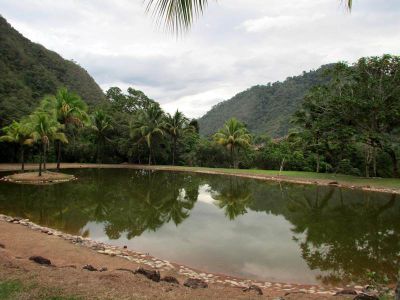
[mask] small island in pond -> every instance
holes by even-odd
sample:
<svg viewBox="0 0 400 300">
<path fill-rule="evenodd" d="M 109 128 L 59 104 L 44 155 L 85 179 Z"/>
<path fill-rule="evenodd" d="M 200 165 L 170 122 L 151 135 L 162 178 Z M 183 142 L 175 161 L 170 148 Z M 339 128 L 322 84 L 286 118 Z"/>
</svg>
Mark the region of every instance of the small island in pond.
<svg viewBox="0 0 400 300">
<path fill-rule="evenodd" d="M 73 181 L 71 180 L 76 180 L 76 177 L 73 175 L 55 172 L 46 171 L 42 172 L 41 176 L 39 176 L 39 172 L 33 172 L 18 173 L 6 176 L 0 179 L 3 181 L 11 182 L 21 184 L 52 184 Z"/>
</svg>

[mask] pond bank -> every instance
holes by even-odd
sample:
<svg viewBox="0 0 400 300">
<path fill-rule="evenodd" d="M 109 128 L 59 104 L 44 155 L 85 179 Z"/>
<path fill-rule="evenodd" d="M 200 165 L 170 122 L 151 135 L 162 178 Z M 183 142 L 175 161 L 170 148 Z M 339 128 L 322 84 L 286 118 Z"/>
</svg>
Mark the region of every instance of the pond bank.
<svg viewBox="0 0 400 300">
<path fill-rule="evenodd" d="M 377 178 L 369 179 L 358 177 L 344 175 L 322 174 L 302 172 L 294 172 L 288 171 L 281 173 L 284 175 L 279 175 L 278 171 L 258 170 L 234 169 L 225 169 L 194 167 L 170 166 L 158 165 L 154 165 L 119 164 L 92 164 L 70 163 L 62 163 L 61 169 L 97 168 L 139 169 L 154 170 L 160 170 L 182 172 L 190 172 L 206 174 L 226 175 L 279 182 L 285 182 L 297 184 L 331 186 L 352 189 L 358 189 L 366 191 L 396 194 L 400 194 L 400 179 L 383 179 Z M 20 169 L 20 164 L 0 164 L 0 171 L 16 171 Z M 33 170 L 37 169 L 37 164 L 25 164 L 25 170 Z M 46 167 L 49 169 L 55 169 L 57 164 L 51 163 Z"/>
<path fill-rule="evenodd" d="M 35 284 L 48 289 L 59 289 L 63 295 L 74 295 L 84 297 L 84 299 L 103 298 L 128 299 L 132 297 L 136 299 L 148 298 L 155 299 L 229 299 L 236 298 L 251 299 L 255 298 L 268 299 L 308 299 L 351 299 L 355 297 L 332 296 L 343 287 L 325 287 L 313 285 L 303 285 L 254 281 L 234 278 L 220 274 L 203 273 L 197 270 L 152 257 L 146 254 L 96 242 L 88 238 L 66 234 L 55 230 L 37 225 L 26 219 L 21 219 L 0 215 L 0 262 L 0 281 L 12 279 L 18 279 L 31 285 Z M 160 271 L 162 277 L 167 276 L 172 276 L 178 279 L 180 286 L 164 282 L 154 282 L 140 275 L 135 275 L 125 270 L 134 270 L 139 267 Z M 185 287 L 181 284 L 189 278 L 198 278 L 209 284 L 207 289 L 193 289 Z M 52 266 L 41 266 L 29 260 L 32 255 L 38 255 L 50 259 Z M 263 293 L 262 297 L 254 291 L 244 292 L 242 288 L 258 285 Z M 82 269 L 87 264 L 99 269 L 103 268 L 103 272 L 92 272 Z M 360 293 L 362 287 L 358 286 L 350 288 Z"/>
</svg>

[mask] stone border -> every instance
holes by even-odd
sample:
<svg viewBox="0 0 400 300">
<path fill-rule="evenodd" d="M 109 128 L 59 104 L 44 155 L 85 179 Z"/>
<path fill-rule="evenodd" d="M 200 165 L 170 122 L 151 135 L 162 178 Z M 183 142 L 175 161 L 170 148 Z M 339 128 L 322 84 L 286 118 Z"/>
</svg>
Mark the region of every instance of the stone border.
<svg viewBox="0 0 400 300">
<path fill-rule="evenodd" d="M 17 184 L 36 185 L 50 185 L 55 184 L 68 182 L 73 181 L 78 179 L 73 175 L 69 175 L 68 173 L 68 178 L 64 179 L 57 179 L 39 180 L 41 181 L 33 180 L 17 180 L 10 177 L 14 175 L 15 174 L 6 176 L 0 178 L 0 181 L 8 182 Z"/>
<path fill-rule="evenodd" d="M 317 285 L 307 285 L 271 282 L 243 279 L 238 278 L 226 275 L 202 272 L 186 266 L 170 262 L 166 260 L 158 259 L 145 253 L 129 250 L 124 247 L 113 246 L 102 242 L 98 242 L 91 239 L 80 236 L 68 234 L 57 230 L 35 224 L 28 219 L 24 219 L 0 214 L 0 221 L 21 225 L 38 232 L 52 236 L 58 237 L 73 244 L 88 248 L 104 255 L 108 255 L 112 257 L 116 256 L 136 263 L 140 265 L 150 267 L 158 271 L 175 271 L 181 276 L 188 278 L 194 278 L 202 280 L 209 284 L 218 284 L 223 286 L 227 286 L 241 288 L 248 288 L 254 285 L 266 290 L 288 294 L 297 293 L 327 295 L 334 295 L 344 289 L 352 289 L 358 293 L 362 293 L 364 286 L 358 286 L 346 285 L 345 288 L 336 286 L 330 288 Z"/>
</svg>

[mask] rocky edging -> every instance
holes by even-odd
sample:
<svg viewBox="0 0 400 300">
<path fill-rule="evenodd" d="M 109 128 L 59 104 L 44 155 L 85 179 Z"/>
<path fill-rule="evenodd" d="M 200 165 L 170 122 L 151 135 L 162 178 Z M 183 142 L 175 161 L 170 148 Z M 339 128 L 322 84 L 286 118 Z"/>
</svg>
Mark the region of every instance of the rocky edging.
<svg viewBox="0 0 400 300">
<path fill-rule="evenodd" d="M 366 287 L 346 285 L 346 288 L 340 287 L 326 287 L 315 285 L 305 285 L 269 282 L 241 279 L 225 275 L 200 272 L 194 269 L 150 256 L 150 255 L 139 252 L 128 250 L 126 246 L 120 247 L 110 245 L 92 240 L 92 239 L 65 233 L 49 228 L 35 224 L 28 219 L 24 219 L 0 214 L 0 221 L 4 221 L 12 224 L 21 225 L 44 234 L 57 237 L 79 246 L 86 247 L 104 255 L 115 256 L 134 262 L 142 266 L 150 267 L 152 270 L 147 270 L 141 267 L 134 271 L 126 269 L 119 269 L 122 271 L 128 271 L 137 274 L 141 274 L 154 281 L 164 281 L 179 284 L 175 277 L 167 276 L 161 279 L 160 272 L 176 272 L 181 276 L 187 278 L 183 286 L 195 288 L 206 288 L 210 284 L 219 284 L 225 286 L 240 288 L 244 291 L 254 291 L 260 295 L 266 290 L 277 292 L 281 292 L 286 295 L 299 293 L 306 294 L 331 295 L 355 295 L 357 299 L 379 299 L 377 298 L 362 298 L 366 293 Z M 90 265 L 87 265 L 82 268 L 90 271 L 108 271 L 103 268 L 98 270 Z M 34 262 L 38 258 L 30 257 Z M 50 264 L 50 261 L 45 263 Z"/>
</svg>

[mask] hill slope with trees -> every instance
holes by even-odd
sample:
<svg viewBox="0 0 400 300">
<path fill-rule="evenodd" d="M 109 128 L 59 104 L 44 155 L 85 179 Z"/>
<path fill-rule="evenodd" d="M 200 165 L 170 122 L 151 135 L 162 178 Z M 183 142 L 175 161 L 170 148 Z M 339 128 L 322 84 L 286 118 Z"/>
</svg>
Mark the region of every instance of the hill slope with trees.
<svg viewBox="0 0 400 300">
<path fill-rule="evenodd" d="M 331 65 L 326 65 L 314 71 L 306 72 L 299 76 L 288 77 L 285 81 L 254 86 L 236 95 L 232 98 L 215 105 L 212 109 L 199 119 L 200 131 L 202 135 L 210 135 L 217 131 L 224 123 L 228 119 L 233 117 L 245 123 L 250 131 L 257 134 L 267 134 L 273 137 L 281 137 L 287 134 L 290 124 L 291 117 L 295 111 L 299 109 L 303 101 L 305 95 L 311 87 L 325 83 L 329 81 L 328 77 L 324 73 Z"/>
<path fill-rule="evenodd" d="M 32 112 L 44 95 L 55 93 L 59 87 L 64 86 L 70 90 L 78 94 L 91 106 L 103 101 L 105 97 L 101 89 L 87 71 L 72 61 L 66 60 L 56 53 L 47 49 L 40 45 L 32 42 L 23 36 L 10 25 L 4 18 L 0 16 L 0 127 L 10 123 L 12 121 Z"/>
</svg>

